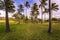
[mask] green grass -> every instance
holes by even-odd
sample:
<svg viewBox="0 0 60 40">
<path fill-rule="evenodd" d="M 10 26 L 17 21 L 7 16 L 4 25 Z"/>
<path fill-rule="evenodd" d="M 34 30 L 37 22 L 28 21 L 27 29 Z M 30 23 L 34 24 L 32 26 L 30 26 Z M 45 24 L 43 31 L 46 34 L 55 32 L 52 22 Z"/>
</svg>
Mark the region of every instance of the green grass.
<svg viewBox="0 0 60 40">
<path fill-rule="evenodd" d="M 26 24 L 18 24 L 10 23 L 10 27 L 12 31 L 13 32 L 6 33 L 5 30 L 5 23 L 0 23 L 0 40 L 60 40 L 60 23 L 55 23 L 57 24 L 53 23 L 52 31 L 53 32 L 49 34 L 47 33 L 48 27 L 48 23 L 44 24 L 34 24 L 30 23 Z"/>
</svg>

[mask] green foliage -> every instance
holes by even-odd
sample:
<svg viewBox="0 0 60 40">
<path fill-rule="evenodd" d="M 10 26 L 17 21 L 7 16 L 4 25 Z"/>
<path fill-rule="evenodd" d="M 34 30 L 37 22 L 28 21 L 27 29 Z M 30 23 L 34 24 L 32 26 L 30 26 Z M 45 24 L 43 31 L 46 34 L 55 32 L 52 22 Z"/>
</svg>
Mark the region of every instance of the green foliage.
<svg viewBox="0 0 60 40">
<path fill-rule="evenodd" d="M 51 10 L 57 11 L 58 9 L 59 11 L 58 5 L 55 4 L 57 3 L 52 3 L 51 6 Z"/>
<path fill-rule="evenodd" d="M 47 3 L 47 0 L 39 0 L 41 4 L 38 6 L 41 7 L 45 8 L 46 4 L 47 5 L 46 1 Z"/>
<path fill-rule="evenodd" d="M 19 23 L 20 23 L 22 19 L 23 23 L 25 19 L 26 22 L 25 17 L 22 13 L 21 15 L 17 13 L 16 12 L 13 16 L 15 21 Z"/>
<path fill-rule="evenodd" d="M 22 14 L 20 13 L 24 11 L 24 8 L 22 4 L 21 3 L 18 7 L 18 14 Z"/>
<path fill-rule="evenodd" d="M 26 1 L 25 5 L 28 9 L 30 6 L 30 5 L 28 1 Z"/>
<path fill-rule="evenodd" d="M 57 3 L 52 3 L 51 6 L 51 11 L 55 11 L 59 10 L 58 5 L 55 4 Z M 43 13 L 49 13 L 49 9 L 47 8 L 46 7 Z"/>
<path fill-rule="evenodd" d="M 20 19 L 21 19 L 19 15 L 18 14 L 14 14 L 13 16 L 15 21 L 19 23 L 20 23 Z"/>
<path fill-rule="evenodd" d="M 0 8 L 1 10 L 5 8 L 5 3 L 1 0 L 0 1 Z"/>
<path fill-rule="evenodd" d="M 14 2 L 11 0 L 3 0 L 5 1 L 0 1 L 1 2 L 0 5 L 0 9 L 4 9 L 7 8 L 8 12 L 14 12 L 15 11 L 14 7 L 15 9 Z"/>
<path fill-rule="evenodd" d="M 52 21 L 58 21 L 58 19 L 56 18 L 52 18 Z"/>
</svg>

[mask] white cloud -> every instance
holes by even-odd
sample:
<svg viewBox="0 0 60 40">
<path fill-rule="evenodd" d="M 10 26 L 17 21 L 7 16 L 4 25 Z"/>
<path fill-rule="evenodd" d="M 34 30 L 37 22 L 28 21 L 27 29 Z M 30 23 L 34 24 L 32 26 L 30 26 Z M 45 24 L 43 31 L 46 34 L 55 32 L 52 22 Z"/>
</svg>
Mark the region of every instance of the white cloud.
<svg viewBox="0 0 60 40">
<path fill-rule="evenodd" d="M 0 10 L 1 15 L 0 16 L 1 17 L 5 17 L 5 11 Z M 12 17 L 13 14 L 12 13 L 8 13 L 8 16 L 11 17 Z"/>
<path fill-rule="evenodd" d="M 0 15 L 1 13 L 0 17 L 5 17 L 5 11 L 0 10 Z"/>
</svg>

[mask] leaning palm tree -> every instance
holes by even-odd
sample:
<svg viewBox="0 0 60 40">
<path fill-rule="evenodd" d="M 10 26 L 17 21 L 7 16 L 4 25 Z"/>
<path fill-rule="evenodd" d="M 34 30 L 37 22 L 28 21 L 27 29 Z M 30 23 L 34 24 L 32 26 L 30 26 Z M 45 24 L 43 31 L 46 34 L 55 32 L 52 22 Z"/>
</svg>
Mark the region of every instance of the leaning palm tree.
<svg viewBox="0 0 60 40">
<path fill-rule="evenodd" d="M 41 9 L 41 20 L 42 18 L 41 25 L 43 21 L 43 8 L 44 10 L 46 5 L 47 5 L 46 1 L 48 0 L 38 0 L 40 1 L 40 5 L 39 6 Z"/>
<path fill-rule="evenodd" d="M 2 5 L 1 9 L 5 9 L 6 17 L 6 32 L 9 32 L 10 31 L 9 22 L 8 16 L 8 12 L 14 12 L 15 10 L 14 9 L 15 7 L 13 3 L 15 3 L 11 0 L 4 0 L 3 2 L 2 0 L 2 4 L 1 7 Z"/>
<path fill-rule="evenodd" d="M 25 4 L 26 10 L 26 17 L 28 17 L 27 15 L 27 11 L 29 10 L 27 10 L 30 6 L 29 2 L 27 0 Z"/>
</svg>

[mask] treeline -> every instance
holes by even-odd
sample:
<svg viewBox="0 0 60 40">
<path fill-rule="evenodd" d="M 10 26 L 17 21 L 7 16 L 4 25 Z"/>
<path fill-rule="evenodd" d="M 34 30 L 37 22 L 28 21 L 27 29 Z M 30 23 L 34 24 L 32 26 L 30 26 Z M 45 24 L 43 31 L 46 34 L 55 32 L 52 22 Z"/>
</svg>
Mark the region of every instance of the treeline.
<svg viewBox="0 0 60 40">
<path fill-rule="evenodd" d="M 38 5 L 37 3 L 34 3 L 33 6 L 31 7 L 30 3 L 27 1 L 25 2 L 25 4 L 21 4 L 18 6 L 17 13 L 16 13 L 13 16 L 17 22 L 20 23 L 20 22 L 23 19 L 24 22 L 28 22 L 28 21 L 31 21 L 32 23 L 35 23 L 35 22 L 38 23 L 38 22 L 41 22 L 41 24 L 45 21 L 43 20 L 43 15 L 49 13 L 49 8 L 47 8 L 48 4 L 47 2 L 48 0 L 40 0 L 40 5 Z M 57 11 L 58 10 L 58 5 L 56 5 L 56 3 L 53 3 L 51 4 L 51 9 L 52 11 Z M 25 11 L 26 10 L 26 13 L 25 13 L 26 15 L 22 14 L 24 12 L 24 9 L 26 7 Z M 41 18 L 40 19 L 38 17 L 40 15 L 40 12 L 41 12 Z M 29 14 L 29 12 L 30 12 L 30 14 L 29 19 L 27 14 Z M 30 7 L 31 11 L 28 11 Z M 47 21 L 48 21 L 48 18 Z M 39 9 L 41 9 L 39 10 Z M 28 11 L 28 12 L 27 12 Z"/>
<path fill-rule="evenodd" d="M 41 24 L 43 23 L 44 20 L 43 20 L 43 16 L 45 13 L 48 13 L 49 14 L 49 28 L 48 31 L 49 33 L 51 32 L 51 27 L 53 26 L 51 24 L 52 23 L 52 20 L 51 19 L 52 19 L 52 15 L 51 15 L 52 13 L 50 12 L 59 10 L 58 5 L 56 3 L 51 3 L 51 0 L 48 1 L 48 0 L 39 0 L 40 3 L 40 5 L 37 4 L 37 3 L 34 3 L 32 7 L 30 6 L 30 3 L 28 1 L 25 2 L 25 4 L 21 4 L 18 6 L 17 13 L 12 16 L 15 17 L 16 20 L 19 21 L 20 24 L 20 20 L 23 20 L 24 18 L 25 22 L 27 22 L 28 21 L 28 17 L 27 17 L 28 15 L 27 14 L 29 13 L 27 12 L 28 10 L 27 9 L 31 8 L 30 15 L 31 17 L 30 18 L 31 19 L 31 22 L 37 22 L 38 21 L 38 15 L 40 14 L 41 11 Z M 5 10 L 5 13 L 6 13 L 6 30 L 8 32 L 10 31 L 10 27 L 9 27 L 9 19 L 8 19 L 8 14 L 9 12 L 12 12 L 12 13 L 15 12 L 15 9 L 14 8 L 15 8 L 14 2 L 12 0 L 4 0 L 4 1 L 0 0 L 0 8 L 1 10 Z M 25 14 L 26 14 L 26 16 L 21 13 L 24 11 L 24 7 L 28 8 L 26 9 L 26 13 Z M 40 11 L 39 9 L 41 9 Z M 47 3 L 47 2 L 49 2 Z M 48 5 L 48 4 L 50 4 Z M 48 6 L 48 7 L 47 6 Z"/>
</svg>

